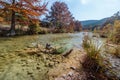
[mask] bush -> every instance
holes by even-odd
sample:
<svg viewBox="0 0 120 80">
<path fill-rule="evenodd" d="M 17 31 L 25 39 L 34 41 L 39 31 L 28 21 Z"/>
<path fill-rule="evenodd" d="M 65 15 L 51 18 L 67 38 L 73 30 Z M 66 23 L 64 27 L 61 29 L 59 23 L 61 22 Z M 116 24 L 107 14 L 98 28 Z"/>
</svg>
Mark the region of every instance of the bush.
<svg viewBox="0 0 120 80">
<path fill-rule="evenodd" d="M 87 36 L 84 36 L 83 45 L 82 43 L 83 47 L 87 53 L 87 56 L 84 63 L 83 62 L 83 66 L 86 70 L 87 69 L 91 71 L 98 71 L 98 67 L 99 69 L 101 65 L 101 58 L 100 53 L 102 45 L 97 42 L 98 41 L 92 40 L 90 40 L 92 39 Z"/>
<path fill-rule="evenodd" d="M 116 44 L 120 44 L 120 20 L 118 20 L 114 22 L 113 29 L 109 32 L 109 36 L 108 40 L 109 40 Z"/>
<path fill-rule="evenodd" d="M 87 57 L 85 59 L 84 63 L 82 63 L 83 67 L 83 69 L 89 73 L 93 73 L 89 75 L 93 75 L 91 77 L 95 76 L 94 77 L 94 80 L 105 80 L 103 79 L 108 80 L 120 80 L 115 76 L 110 76 L 105 73 L 105 72 L 109 71 L 110 73 L 110 74 L 114 75 L 114 71 L 110 69 L 112 68 L 108 67 L 112 64 L 110 62 L 103 58 L 106 58 L 103 56 L 101 56 L 100 51 L 101 53 L 102 44 L 97 43 L 97 41 L 93 40 L 87 36 L 85 36 L 83 42 L 83 46 L 84 48 L 87 53 Z M 117 47 L 116 46 L 115 53 L 116 54 L 118 54 L 116 55 L 120 54 L 119 52 L 120 50 L 120 46 L 119 48 Z M 107 65 L 106 63 L 107 61 Z"/>
<path fill-rule="evenodd" d="M 108 24 L 105 26 L 104 27 L 100 34 L 100 37 L 104 38 L 108 38 L 109 36 L 113 31 L 112 32 L 113 28 L 113 25 L 112 24 Z"/>
<path fill-rule="evenodd" d="M 39 24 L 35 23 L 33 23 L 29 25 L 29 32 L 27 33 L 32 34 L 38 34 L 40 32 L 40 28 Z"/>
<path fill-rule="evenodd" d="M 117 56 L 115 57 L 120 57 L 120 45 L 115 45 L 109 46 L 111 45 L 106 45 L 105 49 L 106 53 L 107 53 Z"/>
<path fill-rule="evenodd" d="M 83 46 L 87 53 L 87 54 L 90 58 L 94 58 L 95 59 L 99 56 L 102 45 L 97 42 L 98 41 L 92 40 L 87 36 L 85 36 L 83 42 Z"/>
<path fill-rule="evenodd" d="M 47 28 L 40 27 L 40 31 L 37 33 L 41 34 L 45 34 L 50 33 L 50 30 Z"/>
<path fill-rule="evenodd" d="M 116 46 L 118 47 L 115 47 L 115 53 L 114 54 L 118 57 L 120 58 L 120 46 Z"/>
</svg>

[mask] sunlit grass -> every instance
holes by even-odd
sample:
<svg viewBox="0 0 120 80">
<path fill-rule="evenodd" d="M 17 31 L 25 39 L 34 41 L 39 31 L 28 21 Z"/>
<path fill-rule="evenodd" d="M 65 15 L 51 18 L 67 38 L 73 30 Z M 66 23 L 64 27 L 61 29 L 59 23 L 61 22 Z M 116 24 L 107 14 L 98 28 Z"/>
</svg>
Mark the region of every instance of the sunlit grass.
<svg viewBox="0 0 120 80">
<path fill-rule="evenodd" d="M 83 44 L 83 48 L 84 48 L 87 54 L 87 56 L 84 63 L 83 62 L 83 67 L 91 71 L 98 71 L 98 69 L 102 66 L 103 62 L 102 64 L 102 58 L 100 54 L 102 47 L 102 43 L 100 43 L 96 40 L 91 39 L 87 34 L 86 36 L 84 36 Z"/>
<path fill-rule="evenodd" d="M 108 46 L 106 43 L 105 51 L 106 53 L 114 55 L 117 57 L 120 57 L 120 45 L 109 44 Z"/>
<path fill-rule="evenodd" d="M 100 43 L 95 40 L 90 39 L 88 36 L 85 36 L 83 42 L 83 46 L 86 51 L 88 56 L 91 58 L 97 59 L 100 53 L 102 47 L 102 43 Z"/>
<path fill-rule="evenodd" d="M 0 51 L 1 55 L 3 53 L 12 53 L 19 50 L 23 50 L 23 49 L 27 48 L 27 47 L 29 44 L 37 39 L 36 36 L 24 36 L 22 37 L 7 38 L 0 38 Z"/>
</svg>

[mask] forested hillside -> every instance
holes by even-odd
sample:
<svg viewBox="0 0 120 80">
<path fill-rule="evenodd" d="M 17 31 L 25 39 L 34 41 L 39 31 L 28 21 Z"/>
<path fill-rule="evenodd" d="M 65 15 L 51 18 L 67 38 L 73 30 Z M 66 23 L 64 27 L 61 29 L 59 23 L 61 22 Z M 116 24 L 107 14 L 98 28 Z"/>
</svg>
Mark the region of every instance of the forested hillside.
<svg viewBox="0 0 120 80">
<path fill-rule="evenodd" d="M 93 20 L 81 21 L 81 23 L 83 27 L 83 29 L 89 29 L 94 30 L 94 28 L 98 28 L 97 27 L 101 29 L 102 28 L 106 25 L 110 23 L 113 24 L 115 20 L 120 20 L 120 12 L 119 11 L 110 17 L 99 20 Z"/>
</svg>

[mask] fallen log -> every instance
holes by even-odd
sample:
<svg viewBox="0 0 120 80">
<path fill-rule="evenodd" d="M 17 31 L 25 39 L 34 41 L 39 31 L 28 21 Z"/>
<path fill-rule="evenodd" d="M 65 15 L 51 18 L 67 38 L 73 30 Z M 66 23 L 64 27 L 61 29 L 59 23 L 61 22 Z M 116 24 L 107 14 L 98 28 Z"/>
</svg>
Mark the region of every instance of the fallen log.
<svg viewBox="0 0 120 80">
<path fill-rule="evenodd" d="M 69 49 L 65 51 L 62 55 L 62 56 L 67 57 L 73 50 L 74 49 Z"/>
<path fill-rule="evenodd" d="M 106 43 L 107 46 L 113 47 L 117 47 L 117 45 L 113 45 L 113 44 Z"/>
</svg>

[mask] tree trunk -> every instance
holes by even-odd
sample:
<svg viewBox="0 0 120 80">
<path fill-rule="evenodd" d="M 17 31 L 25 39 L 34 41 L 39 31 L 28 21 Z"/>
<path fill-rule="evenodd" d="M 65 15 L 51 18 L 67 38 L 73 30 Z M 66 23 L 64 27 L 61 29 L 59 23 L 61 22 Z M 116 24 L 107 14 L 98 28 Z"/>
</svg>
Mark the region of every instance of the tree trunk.
<svg viewBox="0 0 120 80">
<path fill-rule="evenodd" d="M 11 21 L 11 23 L 10 34 L 8 35 L 13 36 L 16 34 L 15 31 L 15 12 L 16 11 L 12 10 Z M 15 0 L 13 0 L 12 5 L 16 4 L 15 3 Z"/>
</svg>

